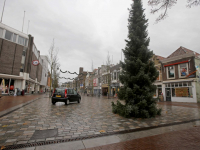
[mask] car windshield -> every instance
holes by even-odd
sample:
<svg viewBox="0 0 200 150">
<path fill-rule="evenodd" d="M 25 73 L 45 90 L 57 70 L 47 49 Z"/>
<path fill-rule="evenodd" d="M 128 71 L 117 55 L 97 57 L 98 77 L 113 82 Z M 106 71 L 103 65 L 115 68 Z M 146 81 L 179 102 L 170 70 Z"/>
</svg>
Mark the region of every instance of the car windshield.
<svg viewBox="0 0 200 150">
<path fill-rule="evenodd" d="M 65 90 L 66 89 L 56 88 L 55 91 L 55 93 L 59 93 L 63 94 Z"/>
</svg>

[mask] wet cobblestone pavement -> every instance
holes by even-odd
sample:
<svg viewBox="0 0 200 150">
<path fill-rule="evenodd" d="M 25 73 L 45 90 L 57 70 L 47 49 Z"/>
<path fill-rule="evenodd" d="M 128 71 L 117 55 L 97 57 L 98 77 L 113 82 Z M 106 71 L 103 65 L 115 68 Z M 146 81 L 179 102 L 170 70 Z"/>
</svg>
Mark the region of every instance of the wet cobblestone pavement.
<svg viewBox="0 0 200 150">
<path fill-rule="evenodd" d="M 16 144 L 21 144 L 37 142 L 44 141 L 48 141 L 64 139 L 68 139 L 76 137 L 83 137 L 91 135 L 96 135 L 121 131 L 161 125 L 165 124 L 181 122 L 196 119 L 200 119 L 200 109 L 198 108 L 185 107 L 166 105 L 157 105 L 163 109 L 161 116 L 157 116 L 156 118 L 144 119 L 124 118 L 112 113 L 111 103 L 112 101 L 116 102 L 116 99 L 108 99 L 93 97 L 82 96 L 81 104 L 76 103 L 72 103 L 67 106 L 62 103 L 56 103 L 56 105 L 52 105 L 50 98 L 43 98 L 35 101 L 30 104 L 15 111 L 5 116 L 0 118 L 0 146 L 4 146 Z M 57 133 L 51 137 L 35 138 L 34 133 L 38 130 L 45 130 L 49 131 L 56 128 Z"/>
<path fill-rule="evenodd" d="M 197 128 L 194 128 L 178 131 L 167 133 L 159 135 L 151 136 L 143 138 L 136 139 L 118 143 L 106 145 L 107 146 L 102 146 L 91 148 L 85 149 L 88 150 L 199 150 L 200 148 L 200 137 L 199 135 L 200 131 L 200 127 L 195 127 Z"/>
</svg>

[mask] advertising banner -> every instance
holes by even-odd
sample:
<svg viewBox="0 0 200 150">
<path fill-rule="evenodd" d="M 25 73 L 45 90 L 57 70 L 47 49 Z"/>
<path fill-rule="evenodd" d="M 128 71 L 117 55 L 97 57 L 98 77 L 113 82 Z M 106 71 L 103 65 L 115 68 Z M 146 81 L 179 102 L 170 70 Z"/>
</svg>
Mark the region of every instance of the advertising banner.
<svg viewBox="0 0 200 150">
<path fill-rule="evenodd" d="M 97 78 L 94 78 L 93 81 L 93 86 L 97 86 Z"/>
</svg>

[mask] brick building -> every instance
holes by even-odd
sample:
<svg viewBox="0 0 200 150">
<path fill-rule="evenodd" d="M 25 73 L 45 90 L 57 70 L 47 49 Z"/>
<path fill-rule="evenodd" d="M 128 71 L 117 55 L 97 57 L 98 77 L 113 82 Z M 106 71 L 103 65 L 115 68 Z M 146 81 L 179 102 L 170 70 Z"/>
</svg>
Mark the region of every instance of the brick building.
<svg viewBox="0 0 200 150">
<path fill-rule="evenodd" d="M 200 84 L 199 75 L 200 69 L 199 71 L 200 63 L 200 54 L 188 49 L 181 46 L 179 48 L 166 58 L 161 60 L 162 64 L 162 78 L 164 87 L 163 90 L 164 99 L 167 101 L 184 102 L 193 102 L 195 103 L 200 102 Z"/>
<path fill-rule="evenodd" d="M 25 90 L 26 93 L 40 92 L 40 84 L 42 77 L 42 69 L 43 61 L 40 55 L 40 53 L 37 49 L 34 43 L 34 37 L 23 33 L 4 24 L 0 23 L 0 88 L 2 89 L 3 93 L 9 93 L 10 90 L 13 90 L 17 88 L 21 90 Z M 40 62 L 39 65 L 35 66 L 32 63 L 33 60 L 37 60 Z"/>
</svg>

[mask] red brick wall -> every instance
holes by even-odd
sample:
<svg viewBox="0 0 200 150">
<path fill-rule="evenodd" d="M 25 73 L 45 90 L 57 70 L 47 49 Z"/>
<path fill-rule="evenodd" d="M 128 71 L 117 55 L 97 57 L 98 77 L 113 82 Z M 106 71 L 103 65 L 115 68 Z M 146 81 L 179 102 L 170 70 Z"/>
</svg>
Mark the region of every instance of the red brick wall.
<svg viewBox="0 0 200 150">
<path fill-rule="evenodd" d="M 32 65 L 32 61 L 34 60 L 38 60 L 37 59 L 34 53 L 32 51 L 31 54 L 32 52 L 32 56 L 31 60 L 28 60 L 31 62 L 31 66 L 30 69 L 31 67 L 30 71 L 30 75 L 29 75 L 31 79 L 35 80 L 36 79 L 37 67 L 37 66 Z"/>
<path fill-rule="evenodd" d="M 0 48 L 0 73 L 7 74 L 15 75 L 19 75 L 21 63 L 22 56 L 23 46 L 21 46 L 12 42 L 5 40 L 1 39 L 0 42 L 1 43 Z"/>
<path fill-rule="evenodd" d="M 40 63 L 38 66 L 38 72 L 37 81 L 40 82 L 42 77 L 42 65 Z"/>
<path fill-rule="evenodd" d="M 16 50 L 14 63 L 13 68 L 13 75 L 19 75 L 21 64 L 22 55 L 23 49 L 24 47 L 20 45 L 16 45 Z"/>
</svg>

